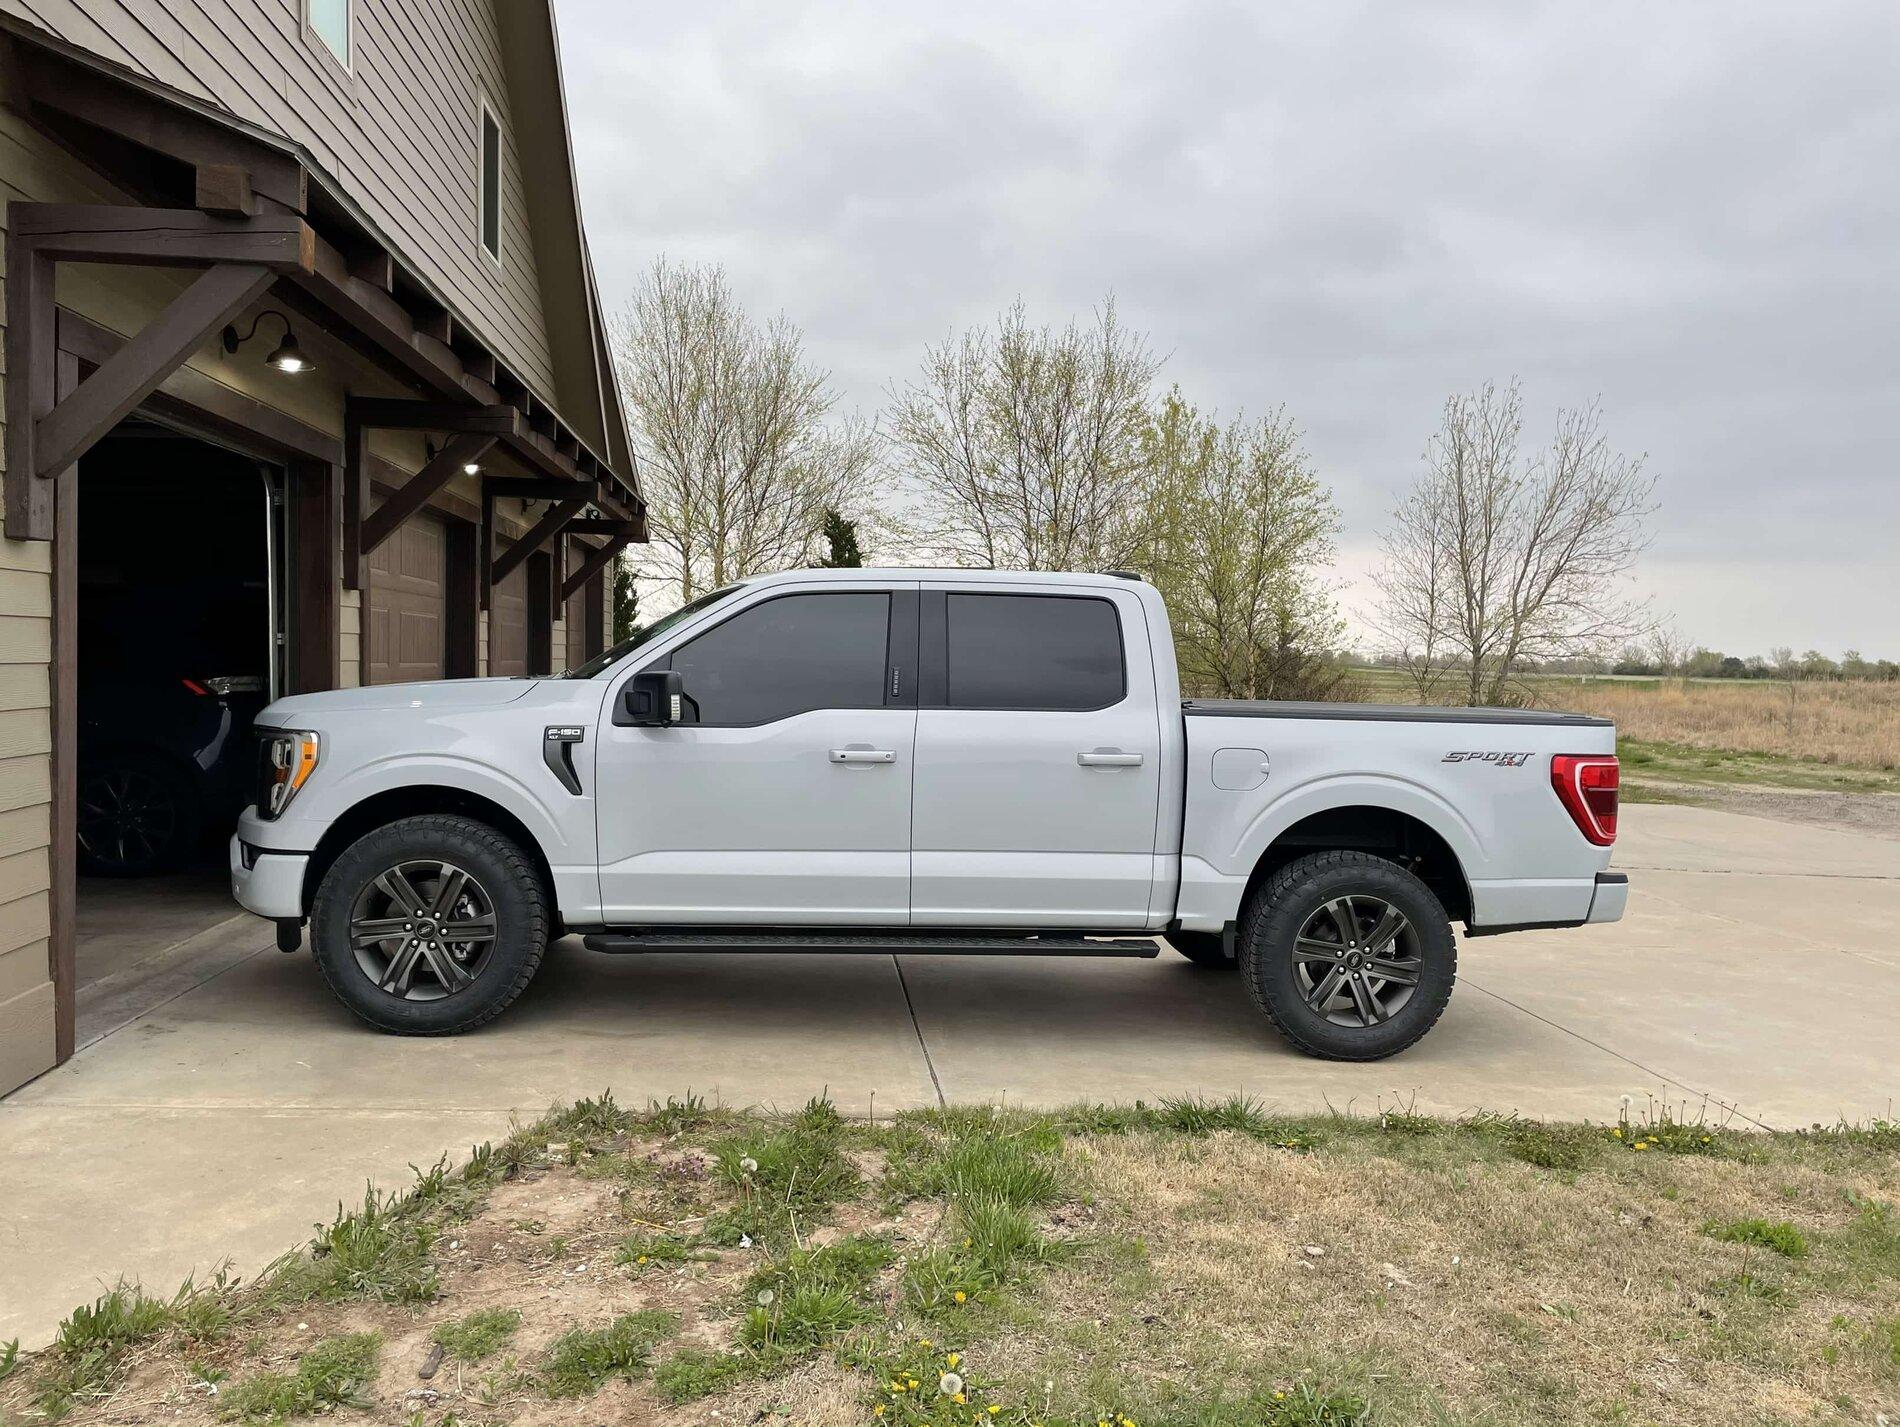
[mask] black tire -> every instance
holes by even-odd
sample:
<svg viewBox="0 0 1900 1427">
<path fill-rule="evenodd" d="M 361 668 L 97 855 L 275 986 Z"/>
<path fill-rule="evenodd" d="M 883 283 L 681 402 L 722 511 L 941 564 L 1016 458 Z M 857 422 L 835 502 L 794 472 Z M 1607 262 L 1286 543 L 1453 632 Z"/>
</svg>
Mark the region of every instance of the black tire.
<svg viewBox="0 0 1900 1427">
<path fill-rule="evenodd" d="M 107 752 L 89 760 L 78 777 L 76 822 L 77 866 L 89 875 L 134 878 L 175 870 L 198 850 L 204 826 L 200 793 L 185 772 L 161 758 L 132 751 Z"/>
<path fill-rule="evenodd" d="M 1184 958 L 1199 967 L 1220 970 L 1233 970 L 1238 966 L 1237 958 L 1225 951 L 1223 934 L 1179 930 L 1165 933 L 1167 943 Z"/>
<path fill-rule="evenodd" d="M 1450 999 L 1456 975 L 1456 944 L 1444 908 L 1424 882 L 1397 864 L 1362 852 L 1336 851 L 1307 856 L 1279 870 L 1256 892 L 1245 912 L 1238 943 L 1242 977 L 1258 1007 L 1289 1042 L 1312 1057 L 1344 1061 L 1374 1061 L 1411 1047 L 1433 1027 Z M 1402 915 L 1407 927 L 1382 943 L 1387 950 L 1383 957 L 1339 933 L 1334 907 L 1344 905 L 1348 922 L 1361 915 L 1369 922 L 1384 915 L 1369 909 L 1381 906 Z M 1327 942 L 1336 938 L 1343 948 L 1328 961 Z M 1379 927 L 1362 923 L 1366 946 Z M 1379 977 L 1377 968 L 1391 970 L 1392 977 Z M 1410 986 L 1395 978 L 1415 976 Z M 1335 977 L 1330 995 L 1325 978 Z M 1366 1000 L 1377 1008 L 1368 1016 Z"/>
<path fill-rule="evenodd" d="M 311 947 L 321 974 L 332 992 L 358 1017 L 382 1031 L 408 1035 L 445 1035 L 475 1029 L 505 1010 L 531 982 L 547 949 L 551 919 L 547 891 L 534 865 L 517 843 L 481 822 L 450 814 L 406 818 L 365 834 L 342 853 L 326 873 L 316 895 L 311 920 Z M 436 916 L 445 934 L 460 926 L 476 938 L 493 929 L 490 941 L 462 940 L 448 934 L 407 940 L 400 926 L 391 926 L 393 934 L 359 946 L 351 927 L 374 928 L 401 920 L 390 889 L 401 885 L 427 903 L 460 872 L 463 879 L 448 896 L 459 895 L 460 912 L 452 904 L 438 914 L 425 907 L 412 925 L 434 929 Z M 402 994 L 379 985 L 372 969 L 402 983 Z M 441 869 L 434 882 L 413 870 L 431 866 Z M 449 985 L 459 969 L 467 984 Z M 365 909 L 383 914 L 375 922 L 367 918 Z M 407 977 L 396 964 L 406 954 Z"/>
</svg>

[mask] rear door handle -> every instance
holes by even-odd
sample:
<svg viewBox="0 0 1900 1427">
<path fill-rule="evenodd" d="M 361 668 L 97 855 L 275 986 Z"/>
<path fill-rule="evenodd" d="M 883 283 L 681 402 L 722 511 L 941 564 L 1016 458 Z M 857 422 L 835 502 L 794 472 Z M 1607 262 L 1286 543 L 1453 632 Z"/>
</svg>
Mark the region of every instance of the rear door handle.
<svg viewBox="0 0 1900 1427">
<path fill-rule="evenodd" d="M 1145 759 L 1141 752 L 1126 752 L 1114 749 L 1097 749 L 1077 753 L 1076 758 L 1079 765 L 1087 767 L 1125 767 L 1140 766 Z"/>
<path fill-rule="evenodd" d="M 829 751 L 829 761 L 835 764 L 893 764 L 896 760 L 895 751 L 863 748 L 834 748 Z"/>
</svg>

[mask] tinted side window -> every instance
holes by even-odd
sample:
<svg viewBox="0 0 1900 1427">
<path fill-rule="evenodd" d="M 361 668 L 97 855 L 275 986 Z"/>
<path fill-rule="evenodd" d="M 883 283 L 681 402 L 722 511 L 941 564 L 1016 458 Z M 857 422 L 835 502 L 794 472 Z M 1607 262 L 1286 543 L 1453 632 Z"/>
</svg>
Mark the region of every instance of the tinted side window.
<svg viewBox="0 0 1900 1427">
<path fill-rule="evenodd" d="M 1125 692 L 1123 657 L 1119 621 L 1111 602 L 1097 598 L 950 594 L 947 599 L 947 702 L 950 707 L 1059 710 L 1103 708 L 1119 701 Z"/>
<path fill-rule="evenodd" d="M 883 704 L 890 598 L 886 592 L 794 595 L 768 600 L 731 618 L 673 652 L 670 666 L 682 675 L 689 719 L 696 702 L 699 723 L 730 725 L 760 724 L 815 709 L 879 707 Z"/>
</svg>

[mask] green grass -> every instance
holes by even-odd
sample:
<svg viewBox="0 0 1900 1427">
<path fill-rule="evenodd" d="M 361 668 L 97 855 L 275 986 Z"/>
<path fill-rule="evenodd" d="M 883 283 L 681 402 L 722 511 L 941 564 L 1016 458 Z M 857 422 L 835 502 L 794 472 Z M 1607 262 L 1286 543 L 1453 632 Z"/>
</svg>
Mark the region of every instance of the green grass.
<svg viewBox="0 0 1900 1427">
<path fill-rule="evenodd" d="M 647 1373 L 654 1348 L 678 1330 L 678 1316 L 657 1309 L 621 1315 L 605 1327 L 597 1330 L 572 1329 L 553 1343 L 541 1378 L 549 1397 L 566 1398 L 590 1395 L 615 1377 L 631 1380 Z"/>
<path fill-rule="evenodd" d="M 1670 785 L 1711 786 L 1748 786 L 1836 792 L 1871 793 L 1900 792 L 1900 775 L 1892 771 L 1791 758 L 1778 755 L 1703 748 L 1684 744 L 1619 737 L 1617 745 L 1625 795 L 1635 801 L 1662 801 L 1671 797 Z"/>
<path fill-rule="evenodd" d="M 486 1309 L 473 1312 L 460 1319 L 438 1326 L 432 1339 L 445 1350 L 446 1355 L 460 1362 L 475 1363 L 492 1354 L 511 1341 L 522 1320 L 521 1312 L 511 1309 Z"/>
<path fill-rule="evenodd" d="M 709 1219 L 704 1234 L 714 1244 L 733 1245 L 745 1237 L 777 1244 L 796 1240 L 800 1226 L 821 1221 L 836 1203 L 859 1192 L 862 1180 L 844 1151 L 845 1125 L 829 1101 L 816 1097 L 784 1127 L 726 1136 L 713 1146 L 719 1172 L 739 1194 L 741 1203 Z"/>
<path fill-rule="evenodd" d="M 398 1303 L 419 1303 L 435 1299 L 440 1287 L 430 1254 L 439 1229 L 420 1211 L 423 1202 L 367 1189 L 361 1209 L 350 1212 L 339 1206 L 337 1218 L 314 1237 L 307 1253 L 282 1262 L 272 1271 L 269 1296 L 286 1303 L 367 1299 Z"/>
<path fill-rule="evenodd" d="M 1708 1220 L 1703 1227 L 1703 1232 L 1713 1238 L 1727 1242 L 1762 1247 L 1788 1258 L 1805 1258 L 1810 1250 L 1806 1238 L 1796 1226 L 1785 1221 L 1769 1221 L 1758 1218 L 1739 1220 Z"/>
<path fill-rule="evenodd" d="M 251 1424 L 275 1423 L 328 1412 L 338 1407 L 370 1405 L 362 1392 L 376 1377 L 382 1342 L 377 1333 L 362 1333 L 325 1340 L 304 1353 L 293 1372 L 264 1372 L 228 1388 L 219 1397 L 220 1416 Z"/>
<path fill-rule="evenodd" d="M 713 1257 L 701 1247 L 696 1237 L 666 1232 L 638 1231 L 623 1238 L 615 1252 L 615 1262 L 641 1271 L 657 1267 L 677 1266 L 685 1263 L 706 1261 Z"/>
<path fill-rule="evenodd" d="M 17 1337 L 0 1345 L 0 1382 L 4 1382 L 18 1368 L 20 1357 L 20 1344 Z"/>
</svg>

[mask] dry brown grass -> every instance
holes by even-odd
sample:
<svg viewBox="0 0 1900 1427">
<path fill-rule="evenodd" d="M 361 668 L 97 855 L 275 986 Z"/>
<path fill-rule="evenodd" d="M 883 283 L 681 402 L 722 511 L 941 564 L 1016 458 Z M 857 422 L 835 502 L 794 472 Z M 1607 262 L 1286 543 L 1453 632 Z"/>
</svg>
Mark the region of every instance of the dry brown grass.
<svg viewBox="0 0 1900 1427">
<path fill-rule="evenodd" d="M 1090 1140 L 1071 1148 L 1098 1196 L 1107 1229 L 1141 1239 L 1146 1259 L 1118 1269 L 1104 1262 L 1049 1281 L 1040 1325 L 997 1350 L 1018 1378 L 1090 1376 L 1138 1385 L 1126 1398 L 1168 1400 L 1183 1380 L 1208 1393 L 1233 1395 L 1265 1369 L 1290 1386 L 1303 1372 L 1354 1385 L 1392 1422 L 1731 1424 L 1874 1420 L 1900 1413 L 1900 1372 L 1881 1324 L 1900 1311 L 1900 1280 L 1875 1278 L 1836 1242 L 1850 1235 L 1858 1212 L 1845 1193 L 1892 1198 L 1900 1191 L 1900 1167 L 1890 1158 L 1875 1167 L 1624 1154 L 1580 1174 L 1560 1174 L 1507 1159 L 1474 1162 L 1467 1147 L 1361 1137 L 1298 1156 L 1230 1134 L 1204 1140 L 1141 1135 Z M 1705 1220 L 1758 1217 L 1795 1222 L 1817 1247 L 1797 1262 L 1707 1237 Z"/>
<path fill-rule="evenodd" d="M 1646 681 L 1592 680 L 1538 685 L 1539 703 L 1614 718 L 1620 736 L 1633 739 L 1771 755 L 1814 762 L 1891 770 L 1900 767 L 1900 683 L 1783 683 L 1674 680 Z"/>
<path fill-rule="evenodd" d="M 231 1297 L 224 1327 L 190 1340 L 166 1330 L 137 1343 L 66 1420 L 69 1427 L 220 1427 L 231 1386 L 295 1369 L 317 1341 L 373 1332 L 382 1344 L 377 1372 L 335 1419 L 397 1427 L 780 1423 L 833 1427 L 866 1422 L 895 1352 L 957 1353 L 984 1395 L 957 1415 L 932 1398 L 912 1420 L 986 1427 L 1078 1427 L 1128 1416 L 1146 1427 L 1519 1427 L 1610 1422 L 1682 1427 L 1900 1421 L 1900 1174 L 1900 1130 L 1884 1124 L 1849 1133 L 1756 1135 L 1653 1115 L 1638 1126 L 1545 1126 L 1486 1118 L 1454 1124 L 1415 1116 L 1275 1118 L 1249 1101 L 1079 1108 L 1048 1117 L 955 1110 L 889 1125 L 802 1129 L 848 1157 L 858 1178 L 835 1199 L 804 1204 L 793 1237 L 808 1246 L 869 1234 L 889 1241 L 898 1258 L 860 1288 L 875 1316 L 835 1344 L 669 1399 L 661 1379 L 610 1380 L 590 1396 L 549 1398 L 546 1377 L 560 1335 L 640 1312 L 667 1315 L 657 1360 L 683 1350 L 731 1348 L 770 1248 L 707 1234 L 688 1261 L 624 1259 L 629 1230 L 693 1235 L 752 1195 L 719 1175 L 710 1149 L 734 1131 L 766 1161 L 787 1120 L 728 1116 L 692 1129 L 630 1115 L 601 1100 L 522 1132 L 470 1195 L 435 1198 L 430 1295 L 415 1303 Z M 944 1213 L 928 1171 L 951 1144 L 960 1185 L 978 1175 L 994 1196 L 1032 1161 L 1050 1176 L 1033 1221 L 1054 1252 L 962 1305 L 929 1309 L 903 1288 L 904 1268 L 955 1248 Z M 513 1310 L 519 1326 L 484 1359 L 437 1361 L 435 1330 L 478 1309 Z M 1710 1221 L 1788 1223 L 1807 1251 L 1796 1259 L 1710 1235 Z M 0 1424 L 35 1422 L 36 1384 L 58 1355 L 34 1354 L 0 1388 Z"/>
</svg>

